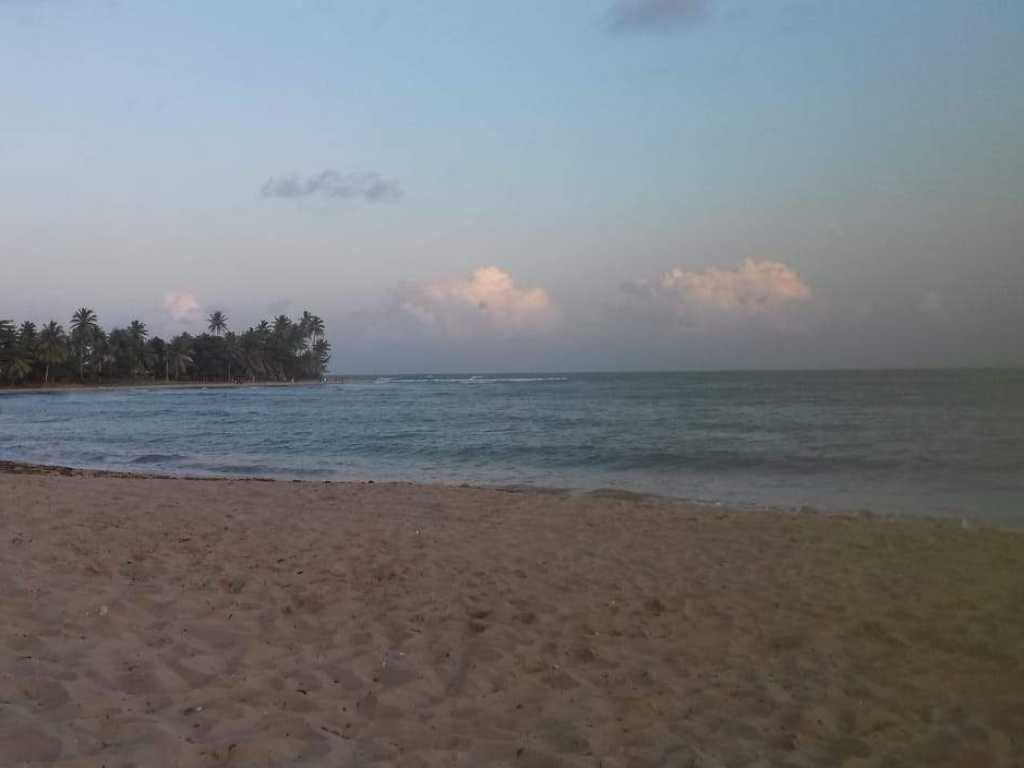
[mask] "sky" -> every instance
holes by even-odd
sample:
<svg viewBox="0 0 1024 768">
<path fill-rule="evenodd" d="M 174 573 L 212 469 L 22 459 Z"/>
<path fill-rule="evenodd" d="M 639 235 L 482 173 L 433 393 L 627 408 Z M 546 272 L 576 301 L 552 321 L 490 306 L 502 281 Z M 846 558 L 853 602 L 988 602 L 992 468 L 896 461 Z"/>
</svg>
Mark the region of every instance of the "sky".
<svg viewBox="0 0 1024 768">
<path fill-rule="evenodd" d="M 0 317 L 67 322 L 77 306 L 93 307 L 107 328 L 139 318 L 161 336 L 202 329 L 208 312 L 222 309 L 237 332 L 265 317 L 311 311 L 325 319 L 338 373 L 1024 365 L 1024 4 L 1013 0 L 323 0 L 0 0 Z"/>
</svg>

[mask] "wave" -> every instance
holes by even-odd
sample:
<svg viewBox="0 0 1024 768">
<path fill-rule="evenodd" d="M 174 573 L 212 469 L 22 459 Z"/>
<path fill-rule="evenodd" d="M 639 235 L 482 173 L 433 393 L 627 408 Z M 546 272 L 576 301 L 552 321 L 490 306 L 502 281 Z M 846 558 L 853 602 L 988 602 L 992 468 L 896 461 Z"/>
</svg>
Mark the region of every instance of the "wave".
<svg viewBox="0 0 1024 768">
<path fill-rule="evenodd" d="M 129 463 L 134 465 L 157 464 L 181 461 L 187 457 L 180 454 L 167 454 L 153 453 L 151 454 L 143 454 L 132 459 Z"/>
<path fill-rule="evenodd" d="M 372 383 L 381 384 L 478 384 L 501 383 L 532 383 L 565 382 L 570 380 L 568 376 L 488 376 L 474 375 L 467 377 L 378 377 Z"/>
<path fill-rule="evenodd" d="M 547 377 L 501 377 L 491 378 L 475 376 L 468 379 L 462 379 L 454 380 L 460 383 L 471 383 L 475 384 L 484 383 L 522 383 L 545 382 L 564 382 L 569 380 L 568 377 L 557 376 Z"/>
<path fill-rule="evenodd" d="M 276 478 L 315 477 L 327 477 L 333 474 L 332 470 L 302 467 L 281 466 L 254 462 L 250 463 L 230 463 L 211 461 L 207 462 L 197 462 L 181 465 L 180 469 L 188 471 L 194 471 L 207 474 L 249 477 Z"/>
</svg>

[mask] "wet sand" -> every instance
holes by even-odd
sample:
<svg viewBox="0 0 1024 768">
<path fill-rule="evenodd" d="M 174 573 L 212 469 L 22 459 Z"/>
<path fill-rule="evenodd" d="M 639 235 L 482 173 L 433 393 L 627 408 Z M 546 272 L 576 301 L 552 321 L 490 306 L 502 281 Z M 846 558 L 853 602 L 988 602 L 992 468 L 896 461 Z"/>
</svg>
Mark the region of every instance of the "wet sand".
<svg viewBox="0 0 1024 768">
<path fill-rule="evenodd" d="M 619 493 L 570 494 L 395 484 L 339 484 L 135 478 L 8 468 L 0 482 L 0 765 L 117 766 L 685 766 L 1022 766 L 1024 760 L 1024 537 L 1019 534 L 943 523 L 727 510 Z"/>
</svg>

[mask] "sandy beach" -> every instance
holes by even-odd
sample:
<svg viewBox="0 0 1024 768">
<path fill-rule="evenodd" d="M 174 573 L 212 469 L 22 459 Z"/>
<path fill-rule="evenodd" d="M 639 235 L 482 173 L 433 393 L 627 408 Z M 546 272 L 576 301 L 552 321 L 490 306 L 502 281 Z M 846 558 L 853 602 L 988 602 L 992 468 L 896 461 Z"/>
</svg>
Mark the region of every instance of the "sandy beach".
<svg viewBox="0 0 1024 768">
<path fill-rule="evenodd" d="M 1024 755 L 1024 537 L 1015 533 L 931 522 L 727 510 L 614 492 L 584 494 L 389 484 L 342 484 L 127 478 L 80 472 L 16 472 L 8 465 L 0 482 L 0 764 L 75 766 L 622 766 L 1022 766 Z"/>
</svg>

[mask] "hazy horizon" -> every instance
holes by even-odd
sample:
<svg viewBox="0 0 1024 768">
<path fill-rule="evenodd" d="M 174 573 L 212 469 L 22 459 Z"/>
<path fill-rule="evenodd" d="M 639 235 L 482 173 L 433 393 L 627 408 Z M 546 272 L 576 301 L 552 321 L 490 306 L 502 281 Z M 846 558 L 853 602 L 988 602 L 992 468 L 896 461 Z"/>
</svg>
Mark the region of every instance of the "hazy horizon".
<svg viewBox="0 0 1024 768">
<path fill-rule="evenodd" d="M 953 0 L 845 3 L 840 0 L 568 0 L 560 4 L 301 0 L 164 6 L 139 0 L 0 0 L 0 249 L 0 319 L 68 322 L 76 307 L 91 306 L 107 329 L 140 318 L 159 336 L 203 331 L 208 312 L 223 310 L 237 332 L 274 315 L 311 311 L 323 317 L 333 349 L 332 370 L 349 374 L 879 369 L 1020 367 L 1024 356 L 1024 228 L 1024 6 L 1000 0 Z"/>
</svg>

